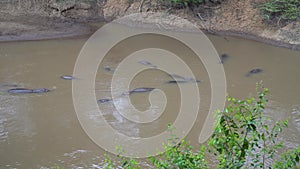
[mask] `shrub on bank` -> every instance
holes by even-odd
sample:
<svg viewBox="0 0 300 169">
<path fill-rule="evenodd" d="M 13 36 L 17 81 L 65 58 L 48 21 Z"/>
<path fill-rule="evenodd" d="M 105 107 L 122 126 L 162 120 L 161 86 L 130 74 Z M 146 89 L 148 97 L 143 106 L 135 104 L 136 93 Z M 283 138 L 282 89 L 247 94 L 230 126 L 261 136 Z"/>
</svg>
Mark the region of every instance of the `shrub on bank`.
<svg viewBox="0 0 300 169">
<path fill-rule="evenodd" d="M 261 14 L 269 21 L 292 21 L 298 19 L 300 15 L 300 0 L 267 0 L 269 1 L 260 4 L 259 7 L 261 11 Z M 161 5 L 170 7 L 175 8 L 188 8 L 192 9 L 208 2 L 209 3 L 215 4 L 219 4 L 224 0 L 159 0 Z"/>
<path fill-rule="evenodd" d="M 300 15 L 300 0 L 270 0 L 266 2 L 262 4 L 261 3 L 260 10 L 261 8 L 262 13 L 267 19 L 268 20 L 296 20 Z"/>
<path fill-rule="evenodd" d="M 279 149 L 283 147 L 284 143 L 279 141 L 278 136 L 288 124 L 288 121 L 279 121 L 272 125 L 271 124 L 271 120 L 263 116 L 267 100 L 266 96 L 269 91 L 261 86 L 263 85 L 257 85 L 257 98 L 250 98 L 246 100 L 240 100 L 229 97 L 228 100 L 228 105 L 224 111 L 217 113 L 217 124 L 213 134 L 207 145 L 203 145 L 199 151 L 194 151 L 194 148 L 187 142 L 183 140 L 179 144 L 175 144 L 177 138 L 172 135 L 172 137 L 169 143 L 165 148 L 166 152 L 161 155 L 156 157 L 150 157 L 151 162 L 156 168 L 163 169 L 176 168 L 181 169 L 190 168 L 194 169 L 195 168 L 208 169 L 210 165 L 219 168 L 229 168 L 233 169 L 246 168 L 268 168 L 281 169 L 300 168 L 299 160 L 300 154 L 300 146 L 283 154 L 281 158 L 275 160 L 275 154 L 277 154 Z M 120 156 L 123 168 L 128 169 L 135 169 L 140 168 L 138 161 L 131 159 L 127 159 Z M 117 164 L 108 157 L 106 157 L 106 168 L 117 168 Z M 208 162 L 206 156 L 208 152 L 213 156 L 215 156 L 214 164 L 213 165 Z M 272 159 L 273 164 L 268 163 Z"/>
</svg>

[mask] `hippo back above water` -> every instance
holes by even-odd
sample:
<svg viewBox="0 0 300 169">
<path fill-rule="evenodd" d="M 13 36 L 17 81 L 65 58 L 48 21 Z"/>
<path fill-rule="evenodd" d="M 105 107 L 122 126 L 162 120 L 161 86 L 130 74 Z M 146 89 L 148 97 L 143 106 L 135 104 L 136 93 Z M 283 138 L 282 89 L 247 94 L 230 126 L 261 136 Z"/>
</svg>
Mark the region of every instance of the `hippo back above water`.
<svg viewBox="0 0 300 169">
<path fill-rule="evenodd" d="M 247 77 L 253 74 L 257 74 L 263 72 L 263 70 L 259 68 L 257 68 L 250 70 L 246 75 Z"/>
<path fill-rule="evenodd" d="M 130 95 L 134 93 L 141 93 L 150 92 L 156 88 L 146 87 L 142 87 L 140 88 L 136 88 L 127 92 L 125 92 L 121 95 Z"/>
<path fill-rule="evenodd" d="M 59 77 L 62 79 L 67 80 L 71 80 L 76 79 L 76 78 L 70 75 L 63 75 Z"/>
<path fill-rule="evenodd" d="M 147 87 L 142 87 L 140 88 L 136 88 L 132 90 L 122 93 L 121 97 L 122 96 L 126 96 L 130 95 L 134 93 L 144 93 L 153 91 L 155 88 Z M 113 99 L 107 98 L 103 98 L 105 99 L 101 99 L 96 102 L 100 103 L 104 103 L 113 101 Z"/>
<path fill-rule="evenodd" d="M 170 80 L 166 82 L 169 84 L 176 84 L 189 83 L 194 83 L 192 82 L 196 83 L 200 83 L 202 81 L 198 80 L 189 81 L 181 80 Z"/>
<path fill-rule="evenodd" d="M 104 103 L 112 101 L 112 99 L 106 98 L 105 99 L 101 99 L 97 101 L 100 103 Z"/>
<path fill-rule="evenodd" d="M 50 91 L 49 89 L 43 88 L 34 89 L 20 88 L 14 88 L 16 89 L 12 89 L 8 90 L 9 93 L 18 94 L 33 93 L 45 93 Z"/>
<path fill-rule="evenodd" d="M 225 53 L 221 55 L 220 56 L 220 61 L 221 59 L 220 63 L 223 64 L 229 57 L 229 55 Z"/>
</svg>

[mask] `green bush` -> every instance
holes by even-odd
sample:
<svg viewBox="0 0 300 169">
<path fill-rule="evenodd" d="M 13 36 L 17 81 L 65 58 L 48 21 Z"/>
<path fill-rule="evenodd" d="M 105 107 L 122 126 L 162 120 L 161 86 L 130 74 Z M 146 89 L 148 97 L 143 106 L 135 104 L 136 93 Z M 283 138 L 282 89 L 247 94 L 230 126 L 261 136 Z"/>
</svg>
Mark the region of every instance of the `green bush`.
<svg viewBox="0 0 300 169">
<path fill-rule="evenodd" d="M 158 158 L 159 157 L 150 157 L 151 160 L 153 165 L 158 168 L 161 169 L 179 168 L 182 169 L 190 168 L 195 169 L 197 168 L 206 169 L 208 168 L 207 164 L 208 164 L 206 160 L 205 159 L 205 155 L 206 147 L 204 146 L 201 147 L 200 151 L 195 152 L 193 151 L 193 147 L 189 145 L 189 143 L 183 140 L 178 145 L 168 144 L 165 148 L 165 153 Z"/>
<path fill-rule="evenodd" d="M 269 1 L 264 3 L 260 5 L 260 8 L 264 16 L 269 20 L 282 20 L 280 19 L 287 20 L 296 20 L 300 15 L 300 0 L 271 0 Z"/>
<path fill-rule="evenodd" d="M 105 162 L 104 160 L 105 166 L 102 166 L 106 169 L 114 169 L 119 167 L 117 166 L 121 166 L 125 169 L 140 169 L 139 162 L 137 160 L 133 159 L 129 159 L 122 156 L 122 153 L 125 153 L 122 147 L 117 146 L 116 149 L 118 153 L 117 157 L 121 160 L 118 164 L 117 162 L 112 160 L 109 155 L 104 155 L 105 157 Z"/>
<path fill-rule="evenodd" d="M 279 169 L 285 169 L 298 168 L 298 169 L 300 168 L 299 163 L 300 151 L 300 147 L 295 148 L 297 149 L 287 151 L 287 152 L 282 155 L 281 159 L 274 164 L 274 168 Z"/>
<path fill-rule="evenodd" d="M 267 100 L 266 95 L 268 94 L 268 90 L 261 85 L 257 85 L 257 98 L 250 98 L 246 100 L 240 100 L 229 97 L 228 100 L 228 105 L 224 111 L 217 113 L 217 125 L 212 136 L 207 145 L 203 145 L 199 151 L 194 151 L 194 148 L 187 142 L 183 140 L 177 146 L 175 144 L 177 137 L 171 134 L 171 138 L 165 148 L 166 152 L 159 156 L 150 158 L 154 166 L 161 169 L 178 168 L 178 169 L 195 168 L 207 169 L 209 165 L 206 155 L 207 151 L 216 157 L 217 162 L 214 164 L 219 168 L 228 168 L 232 169 L 247 168 L 272 168 L 276 169 L 299 168 L 300 147 L 294 150 L 284 153 L 281 158 L 275 161 L 274 156 L 278 152 L 277 150 L 283 146 L 283 142 L 278 142 L 278 136 L 288 124 L 288 121 L 279 121 L 272 125 L 271 125 L 271 120 L 263 116 Z M 123 168 L 132 169 L 139 168 L 136 160 L 121 158 Z M 108 158 L 107 162 L 108 164 L 108 168 L 112 168 L 112 161 Z M 274 164 L 269 164 L 265 162 L 270 159 L 273 159 Z M 172 131 L 172 127 L 169 126 L 169 130 Z"/>
<path fill-rule="evenodd" d="M 258 85 L 257 92 L 259 98 L 251 98 L 247 100 L 238 100 L 234 98 L 228 98 L 229 105 L 227 107 L 224 112 L 218 112 L 219 119 L 214 132 L 209 142 L 209 146 L 211 147 L 211 151 L 217 156 L 219 161 L 218 168 L 242 168 L 245 164 L 247 157 L 251 158 L 251 163 L 247 165 L 257 168 L 267 168 L 272 166 L 266 166 L 266 159 L 273 159 L 275 153 L 277 149 L 282 147 L 282 142 L 278 143 L 277 138 L 279 133 L 282 132 L 282 128 L 287 126 L 288 121 L 278 122 L 271 127 L 267 124 L 271 121 L 263 116 L 264 110 L 267 102 L 266 95 L 269 90 L 262 88 Z"/>
</svg>

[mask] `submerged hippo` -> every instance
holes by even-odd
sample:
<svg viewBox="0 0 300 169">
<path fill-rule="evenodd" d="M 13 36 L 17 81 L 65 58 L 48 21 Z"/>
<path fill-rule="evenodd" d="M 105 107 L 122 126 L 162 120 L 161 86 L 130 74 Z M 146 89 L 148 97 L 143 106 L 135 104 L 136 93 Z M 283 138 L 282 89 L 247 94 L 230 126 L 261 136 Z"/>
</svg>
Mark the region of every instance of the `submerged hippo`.
<svg viewBox="0 0 300 169">
<path fill-rule="evenodd" d="M 246 75 L 246 76 L 250 76 L 250 75 L 259 73 L 263 72 L 263 70 L 259 68 L 257 68 L 250 70 Z"/>
<path fill-rule="evenodd" d="M 125 92 L 121 95 L 123 96 L 126 95 L 130 95 L 134 93 L 141 93 L 150 92 L 156 88 L 141 87 L 143 88 L 138 88 L 131 90 L 127 92 Z M 104 103 L 112 101 L 112 99 L 108 98 L 104 98 L 106 99 L 101 99 L 97 101 L 100 103 Z"/>
<path fill-rule="evenodd" d="M 157 66 L 148 61 L 144 60 L 140 60 L 142 61 L 137 62 L 143 65 L 148 66 L 155 68 L 157 67 Z"/>
<path fill-rule="evenodd" d="M 105 66 L 104 69 L 106 72 L 113 73 L 114 71 L 114 69 L 108 66 Z"/>
<path fill-rule="evenodd" d="M 184 81 L 195 81 L 195 79 L 190 77 L 185 77 L 175 74 L 169 74 L 169 76 L 175 79 L 180 79 Z"/>
<path fill-rule="evenodd" d="M 141 93 L 150 92 L 156 88 L 142 87 L 144 88 L 137 88 L 127 92 L 125 92 L 121 95 L 129 95 L 135 93 Z"/>
<path fill-rule="evenodd" d="M 199 83 L 202 81 L 198 80 L 189 81 L 181 80 L 171 80 L 166 82 L 170 84 L 176 84 L 185 83 L 196 82 L 194 83 Z"/>
<path fill-rule="evenodd" d="M 197 80 L 193 78 L 189 77 L 185 77 L 175 74 L 170 74 L 168 75 L 176 80 L 170 80 L 166 82 L 168 83 L 173 84 L 182 83 L 195 82 L 197 83 L 202 81 L 198 80 Z"/>
<path fill-rule="evenodd" d="M 50 91 L 49 89 L 43 88 L 35 89 L 19 88 L 14 88 L 16 89 L 11 89 L 7 91 L 10 93 L 18 94 L 21 93 L 45 93 Z"/>
<path fill-rule="evenodd" d="M 229 55 L 225 53 L 221 55 L 220 56 L 220 61 L 221 59 L 220 63 L 223 64 L 229 57 Z"/>
<path fill-rule="evenodd" d="M 62 79 L 67 80 L 71 80 L 76 79 L 76 78 L 70 75 L 63 75 L 59 77 Z"/>
<path fill-rule="evenodd" d="M 104 103 L 112 101 L 112 99 L 111 99 L 105 98 L 107 99 L 101 99 L 97 101 L 100 103 Z"/>
<path fill-rule="evenodd" d="M 136 93 L 145 92 L 149 92 L 155 89 L 156 88 L 150 88 L 146 87 L 144 88 L 137 88 L 133 90 L 130 91 L 130 93 L 131 93 L 138 92 Z"/>
</svg>

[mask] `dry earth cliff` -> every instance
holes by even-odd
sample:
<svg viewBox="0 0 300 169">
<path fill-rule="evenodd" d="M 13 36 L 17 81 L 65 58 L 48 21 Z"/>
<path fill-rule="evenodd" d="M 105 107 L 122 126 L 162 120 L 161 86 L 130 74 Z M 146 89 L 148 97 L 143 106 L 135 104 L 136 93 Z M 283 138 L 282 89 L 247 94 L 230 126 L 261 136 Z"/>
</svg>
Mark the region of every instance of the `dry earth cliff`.
<svg viewBox="0 0 300 169">
<path fill-rule="evenodd" d="M 98 22 L 110 21 L 128 14 L 139 12 L 165 12 L 183 17 L 196 24 L 203 30 L 210 33 L 225 35 L 239 36 L 248 39 L 252 39 L 279 46 L 300 50 L 300 21 L 289 22 L 268 23 L 262 16 L 257 6 L 263 0 L 226 0 L 219 4 L 208 3 L 198 8 L 190 9 L 172 9 L 167 5 L 162 5 L 159 0 L 64 0 L 10 0 L 10 1 L 0 1 L 0 41 L 17 40 L 29 40 L 68 37 L 92 34 L 99 26 Z"/>
</svg>

